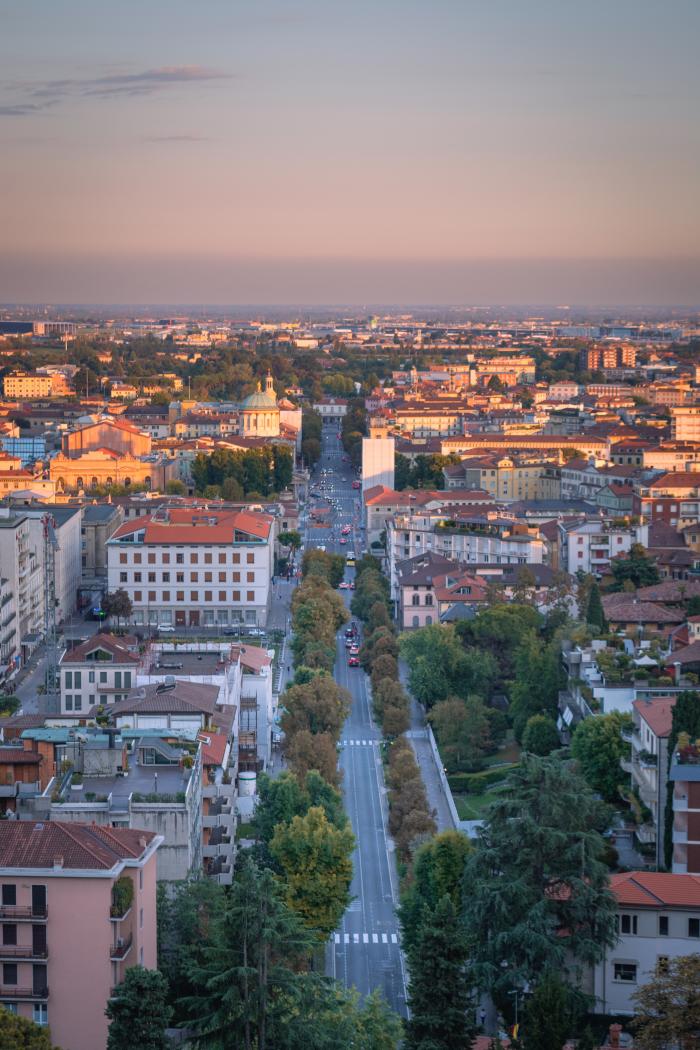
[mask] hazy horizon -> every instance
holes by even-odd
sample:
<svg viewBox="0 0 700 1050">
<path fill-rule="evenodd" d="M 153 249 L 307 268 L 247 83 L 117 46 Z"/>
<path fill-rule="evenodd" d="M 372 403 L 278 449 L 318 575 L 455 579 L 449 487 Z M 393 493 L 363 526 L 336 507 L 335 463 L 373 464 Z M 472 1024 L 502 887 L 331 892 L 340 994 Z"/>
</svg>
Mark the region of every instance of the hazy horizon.
<svg viewBox="0 0 700 1050">
<path fill-rule="evenodd" d="M 2 226 L 0 300 L 89 302 L 402 302 L 679 304 L 700 302 L 700 125 L 700 69 L 695 53 L 700 31 L 700 5 L 693 0 L 592 0 L 587 4 L 508 0 L 487 4 L 471 0 L 357 0 L 353 5 L 316 0 L 258 2 L 162 0 L 96 6 L 92 0 L 34 0 L 21 5 L 0 2 L 0 121 Z"/>
</svg>

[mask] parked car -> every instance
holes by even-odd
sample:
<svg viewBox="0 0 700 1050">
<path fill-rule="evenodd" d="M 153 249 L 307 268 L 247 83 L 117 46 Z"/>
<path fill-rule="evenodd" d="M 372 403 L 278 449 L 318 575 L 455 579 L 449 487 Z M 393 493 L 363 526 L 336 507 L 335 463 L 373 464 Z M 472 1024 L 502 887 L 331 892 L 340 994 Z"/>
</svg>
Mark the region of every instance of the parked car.
<svg viewBox="0 0 700 1050">
<path fill-rule="evenodd" d="M 358 657 L 354 655 L 351 655 L 348 660 L 348 666 L 354 668 L 360 666 L 360 662 Z"/>
<path fill-rule="evenodd" d="M 157 626 L 158 633 L 175 633 L 175 627 L 171 624 L 161 624 Z"/>
</svg>

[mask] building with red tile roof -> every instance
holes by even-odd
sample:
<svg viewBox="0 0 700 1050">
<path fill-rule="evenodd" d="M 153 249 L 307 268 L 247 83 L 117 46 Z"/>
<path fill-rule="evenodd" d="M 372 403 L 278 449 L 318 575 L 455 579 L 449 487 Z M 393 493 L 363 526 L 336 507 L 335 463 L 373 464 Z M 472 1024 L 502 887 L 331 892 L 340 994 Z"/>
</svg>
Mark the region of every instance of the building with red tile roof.
<svg viewBox="0 0 700 1050">
<path fill-rule="evenodd" d="M 4 821 L 0 822 L 0 882 L 3 886 L 0 908 L 6 948 L 0 987 L 0 1004 L 29 1019 L 50 1025 L 52 1041 L 71 1050 L 93 1050 L 106 1045 L 108 1023 L 104 1011 L 113 988 L 122 981 L 127 967 L 137 964 L 154 970 L 157 966 L 156 921 L 156 853 L 163 839 L 153 832 L 56 821 Z"/>
</svg>

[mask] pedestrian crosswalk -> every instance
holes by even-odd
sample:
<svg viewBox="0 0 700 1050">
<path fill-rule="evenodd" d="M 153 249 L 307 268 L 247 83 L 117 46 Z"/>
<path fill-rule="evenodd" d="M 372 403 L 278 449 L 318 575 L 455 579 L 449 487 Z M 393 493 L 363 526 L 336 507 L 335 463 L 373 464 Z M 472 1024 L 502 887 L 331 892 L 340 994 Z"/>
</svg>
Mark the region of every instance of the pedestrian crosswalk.
<svg viewBox="0 0 700 1050">
<path fill-rule="evenodd" d="M 377 747 L 381 744 L 381 740 L 377 739 L 345 739 L 341 741 L 341 746 L 364 746 Z"/>
<path fill-rule="evenodd" d="M 342 933 L 336 932 L 334 935 L 334 943 L 337 945 L 367 945 L 371 944 L 376 945 L 381 944 L 386 945 L 391 944 L 395 945 L 399 943 L 399 937 L 397 933 L 370 933 L 366 932 L 358 933 Z"/>
</svg>

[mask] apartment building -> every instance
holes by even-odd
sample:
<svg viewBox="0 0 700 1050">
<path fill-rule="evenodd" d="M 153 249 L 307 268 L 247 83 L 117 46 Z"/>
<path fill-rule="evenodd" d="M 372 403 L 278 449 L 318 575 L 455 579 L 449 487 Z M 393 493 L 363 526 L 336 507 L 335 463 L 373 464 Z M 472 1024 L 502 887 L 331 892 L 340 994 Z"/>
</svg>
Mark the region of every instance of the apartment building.
<svg viewBox="0 0 700 1050">
<path fill-rule="evenodd" d="M 50 1025 L 52 1043 L 75 1050 L 97 1050 L 106 1046 L 108 1023 L 104 1010 L 113 988 L 121 982 L 128 967 L 137 964 L 153 969 L 157 967 L 156 856 L 162 839 L 149 831 L 66 824 L 56 821 L 1 821 L 0 826 L 0 921 L 2 925 L 0 1005 L 41 1025 Z"/>
<path fill-rule="evenodd" d="M 669 778 L 673 785 L 672 871 L 676 873 L 687 873 L 700 874 L 700 758 L 697 753 L 697 747 L 691 744 L 687 749 L 676 751 L 672 758 L 669 774 Z"/>
<path fill-rule="evenodd" d="M 82 508 L 78 506 L 68 506 L 48 504 L 33 505 L 20 508 L 27 517 L 35 548 L 39 551 L 43 565 L 45 546 L 44 541 L 46 528 L 50 530 L 50 539 L 54 569 L 56 609 L 56 622 L 60 624 L 71 616 L 76 609 L 78 592 L 81 582 L 81 536 Z"/>
<path fill-rule="evenodd" d="M 0 506 L 0 563 L 2 575 L 6 581 L 4 588 L 6 597 L 11 594 L 14 603 L 16 615 L 12 657 L 17 665 L 23 665 L 40 642 L 43 635 L 44 625 L 44 598 L 43 551 L 32 523 L 27 514 L 9 507 Z M 0 622 L 6 621 L 11 614 L 9 610 L 5 616 L 0 616 Z M 8 646 L 10 644 L 8 620 L 7 627 Z"/>
<path fill-rule="evenodd" d="M 670 525 L 679 526 L 700 520 L 700 472 L 693 470 L 687 471 L 673 470 L 665 473 L 639 488 L 634 500 L 635 512 L 651 522 L 662 521 Z"/>
<path fill-rule="evenodd" d="M 47 398 L 53 395 L 54 380 L 53 376 L 17 372 L 5 376 L 3 383 L 4 396 L 9 399 L 25 400 Z"/>
<path fill-rule="evenodd" d="M 671 408 L 671 419 L 672 439 L 677 442 L 686 442 L 696 444 L 700 442 L 700 405 L 689 405 L 685 406 L 675 406 Z"/>
<path fill-rule="evenodd" d="M 675 958 L 699 953 L 700 947 L 700 878 L 690 875 L 633 871 L 611 875 L 610 887 L 618 903 L 617 923 L 618 941 L 593 968 L 593 983 L 594 1009 L 596 1013 L 632 1016 L 636 1011 L 632 996 Z"/>
<path fill-rule="evenodd" d="M 636 839 L 643 844 L 656 844 L 655 864 L 659 867 L 664 867 L 664 833 L 667 790 L 668 740 L 672 725 L 672 714 L 676 701 L 676 696 L 639 699 L 635 700 L 632 705 L 633 727 L 623 731 L 623 738 L 631 744 L 630 755 L 621 760 L 622 769 L 630 774 L 632 784 L 642 802 L 650 811 L 651 819 L 638 825 L 635 831 Z"/>
<path fill-rule="evenodd" d="M 0 567 L 0 685 L 4 685 L 17 669 L 20 661 L 19 650 L 17 608 L 15 596 L 9 581 Z"/>
<path fill-rule="evenodd" d="M 252 511 L 198 510 L 161 507 L 155 514 L 122 524 L 107 542 L 109 592 L 124 588 L 133 604 L 133 624 L 173 624 L 177 626 L 211 626 L 231 623 L 264 624 L 268 615 L 274 560 L 274 519 L 269 515 Z"/>
<path fill-rule="evenodd" d="M 60 664 L 60 712 L 65 715 L 78 714 L 84 716 L 95 706 L 106 706 L 127 698 L 136 683 L 136 673 L 140 664 L 136 639 L 123 638 L 104 633 L 100 633 L 63 654 Z"/>
<path fill-rule="evenodd" d="M 84 505 L 81 526 L 81 570 L 84 579 L 107 579 L 107 541 L 124 520 L 123 507 L 111 503 L 92 503 Z"/>
<path fill-rule="evenodd" d="M 509 519 L 502 519 L 487 514 L 482 517 L 456 516 L 448 519 L 443 508 L 442 512 L 425 511 L 408 514 L 399 513 L 387 522 L 387 557 L 389 562 L 392 601 L 399 602 L 397 563 L 429 551 L 461 563 L 525 565 L 529 563 L 542 564 L 545 545 L 537 529 L 530 529 Z"/>
<path fill-rule="evenodd" d="M 561 490 L 560 469 L 557 465 L 528 457 L 500 456 L 486 456 L 472 459 L 468 458 L 457 464 L 446 466 L 443 471 L 446 489 L 460 488 L 484 490 L 501 502 L 521 500 L 559 499 Z"/>
<path fill-rule="evenodd" d="M 634 543 L 640 543 L 646 546 L 648 542 L 648 525 L 612 525 L 604 520 L 596 519 L 591 521 L 562 521 L 558 522 L 560 559 L 562 569 L 572 574 L 580 570 L 584 572 L 602 575 L 609 572 L 611 561 L 617 556 L 626 554 Z"/>
</svg>

